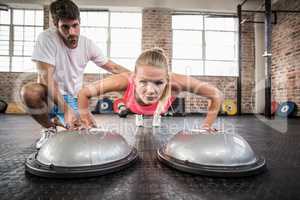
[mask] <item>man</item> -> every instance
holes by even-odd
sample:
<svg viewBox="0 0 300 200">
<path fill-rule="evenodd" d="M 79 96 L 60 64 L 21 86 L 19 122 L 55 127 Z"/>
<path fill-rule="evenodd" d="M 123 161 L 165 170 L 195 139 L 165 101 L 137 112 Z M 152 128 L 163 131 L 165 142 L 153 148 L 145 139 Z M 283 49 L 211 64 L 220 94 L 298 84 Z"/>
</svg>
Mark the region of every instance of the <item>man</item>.
<svg viewBox="0 0 300 200">
<path fill-rule="evenodd" d="M 68 129 L 72 129 L 76 128 L 80 125 L 78 118 L 77 94 L 82 86 L 84 69 L 88 61 L 92 61 L 97 65 L 113 73 L 120 73 L 128 70 L 121 66 L 116 64 L 105 57 L 100 49 L 89 39 L 80 35 L 80 11 L 76 4 L 69 0 L 56 0 L 50 4 L 50 10 L 55 28 L 49 29 L 40 34 L 38 38 L 33 51 L 32 60 L 35 61 L 38 71 L 38 82 L 25 85 L 21 91 L 21 96 L 23 101 L 32 117 L 44 128 L 41 131 L 42 136 L 35 146 L 39 149 L 48 139 L 48 138 L 56 133 L 56 126 L 60 124 Z"/>
</svg>

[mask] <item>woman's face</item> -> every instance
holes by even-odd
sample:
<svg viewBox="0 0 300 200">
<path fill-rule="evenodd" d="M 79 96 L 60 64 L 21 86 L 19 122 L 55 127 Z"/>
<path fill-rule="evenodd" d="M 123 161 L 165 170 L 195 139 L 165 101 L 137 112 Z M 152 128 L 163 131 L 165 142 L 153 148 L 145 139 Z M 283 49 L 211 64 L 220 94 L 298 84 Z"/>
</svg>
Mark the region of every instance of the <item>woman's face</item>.
<svg viewBox="0 0 300 200">
<path fill-rule="evenodd" d="M 160 68 L 146 65 L 147 66 L 138 66 L 135 75 L 134 79 L 135 87 L 135 95 L 139 103 L 146 104 L 151 104 L 157 102 L 161 97 L 168 82 L 167 70 Z"/>
</svg>

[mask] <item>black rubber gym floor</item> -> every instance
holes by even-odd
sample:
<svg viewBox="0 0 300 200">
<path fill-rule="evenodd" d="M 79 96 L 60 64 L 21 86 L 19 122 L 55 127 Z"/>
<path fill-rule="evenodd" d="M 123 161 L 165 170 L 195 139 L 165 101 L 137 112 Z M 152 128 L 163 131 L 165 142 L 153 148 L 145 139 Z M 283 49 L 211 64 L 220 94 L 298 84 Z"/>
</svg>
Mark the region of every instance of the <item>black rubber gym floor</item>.
<svg viewBox="0 0 300 200">
<path fill-rule="evenodd" d="M 266 159 L 268 171 L 256 176 L 244 178 L 216 178 L 193 175 L 177 171 L 163 165 L 156 159 L 156 149 L 166 142 L 179 130 L 199 125 L 203 117 L 190 116 L 186 117 L 175 117 L 163 118 L 163 125 L 160 129 L 144 128 L 135 128 L 134 123 L 134 117 L 130 116 L 126 119 L 121 119 L 114 115 L 103 115 L 97 116 L 97 122 L 104 124 L 106 128 L 119 131 L 128 141 L 138 149 L 140 159 L 136 164 L 125 170 L 99 177 L 66 180 L 41 178 L 25 173 L 24 166 L 24 161 L 31 153 L 35 151 L 34 144 L 39 137 L 39 125 L 28 116 L 6 115 L 0 115 L 0 199 L 53 199 L 98 199 L 110 199 L 114 200 L 121 199 L 169 199 L 173 200 L 180 199 L 266 199 L 300 199 L 300 126 L 299 119 L 282 120 L 278 119 L 270 121 L 261 119 L 257 116 L 227 117 L 220 117 L 216 126 L 230 132 L 236 132 L 245 138 L 257 154 L 264 155 Z"/>
</svg>

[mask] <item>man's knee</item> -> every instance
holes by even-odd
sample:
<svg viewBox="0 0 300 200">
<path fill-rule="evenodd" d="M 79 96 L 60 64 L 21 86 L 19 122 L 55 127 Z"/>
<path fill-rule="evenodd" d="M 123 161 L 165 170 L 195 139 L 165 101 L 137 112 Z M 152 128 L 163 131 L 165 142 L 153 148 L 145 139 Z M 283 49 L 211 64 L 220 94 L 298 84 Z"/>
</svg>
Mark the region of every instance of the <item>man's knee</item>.
<svg viewBox="0 0 300 200">
<path fill-rule="evenodd" d="M 40 106 L 42 102 L 46 102 L 47 96 L 47 89 L 45 85 L 37 83 L 31 83 L 24 85 L 21 90 L 21 96 L 23 101 L 27 106 L 32 107 Z"/>
</svg>

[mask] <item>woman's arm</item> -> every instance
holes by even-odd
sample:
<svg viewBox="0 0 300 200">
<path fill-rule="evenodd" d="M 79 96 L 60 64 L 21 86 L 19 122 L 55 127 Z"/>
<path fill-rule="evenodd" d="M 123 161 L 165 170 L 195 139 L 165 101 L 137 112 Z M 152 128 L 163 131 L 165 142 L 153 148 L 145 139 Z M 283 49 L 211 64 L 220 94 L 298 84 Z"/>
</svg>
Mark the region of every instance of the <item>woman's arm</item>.
<svg viewBox="0 0 300 200">
<path fill-rule="evenodd" d="M 125 90 L 128 84 L 128 78 L 131 74 L 127 72 L 115 75 L 110 76 L 102 80 L 100 80 L 86 86 L 79 91 L 78 98 L 78 107 L 81 121 L 82 125 L 86 128 L 91 128 L 89 127 L 95 126 L 93 118 L 88 108 L 89 102 L 89 98 L 96 96 L 101 95 L 108 92 L 117 91 L 121 91 Z"/>
<path fill-rule="evenodd" d="M 217 88 L 212 85 L 205 82 L 203 82 L 192 77 L 178 74 L 171 74 L 171 80 L 172 84 L 176 87 L 177 90 L 182 91 L 186 91 L 202 96 L 209 98 L 211 102 L 210 106 L 209 106 L 207 115 L 202 125 L 203 128 L 211 129 L 212 124 L 213 124 L 216 119 L 221 105 L 223 100 L 223 95 Z"/>
</svg>

